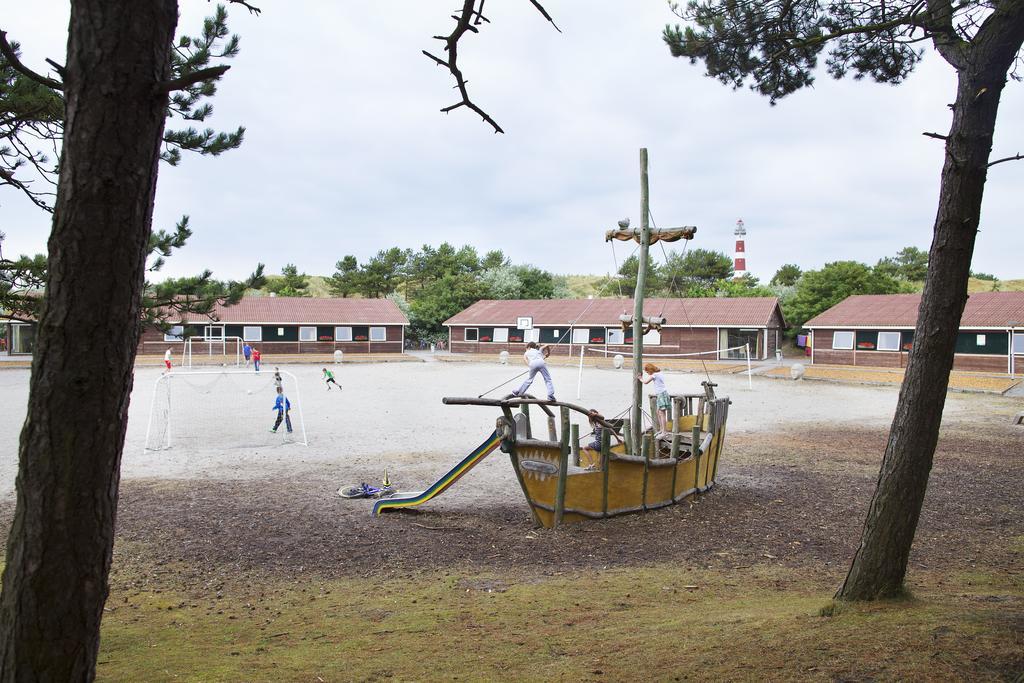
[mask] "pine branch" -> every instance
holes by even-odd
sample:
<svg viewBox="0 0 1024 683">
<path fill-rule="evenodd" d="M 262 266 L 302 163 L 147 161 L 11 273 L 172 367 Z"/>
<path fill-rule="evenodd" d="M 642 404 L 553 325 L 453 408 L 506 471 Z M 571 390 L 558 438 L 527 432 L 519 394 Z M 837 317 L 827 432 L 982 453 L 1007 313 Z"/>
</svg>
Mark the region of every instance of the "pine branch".
<svg viewBox="0 0 1024 683">
<path fill-rule="evenodd" d="M 201 82 L 219 79 L 224 73 L 230 69 L 230 65 L 221 65 L 199 70 L 187 75 L 168 81 L 161 83 L 157 88 L 157 93 L 167 93 L 179 90 L 185 90 L 191 86 Z"/>
<path fill-rule="evenodd" d="M 28 78 L 44 86 L 57 90 L 63 90 L 63 83 L 40 75 L 30 69 L 22 63 L 7 40 L 5 31 L 0 30 L 0 53 L 5 57 L 12 68 Z"/>
</svg>

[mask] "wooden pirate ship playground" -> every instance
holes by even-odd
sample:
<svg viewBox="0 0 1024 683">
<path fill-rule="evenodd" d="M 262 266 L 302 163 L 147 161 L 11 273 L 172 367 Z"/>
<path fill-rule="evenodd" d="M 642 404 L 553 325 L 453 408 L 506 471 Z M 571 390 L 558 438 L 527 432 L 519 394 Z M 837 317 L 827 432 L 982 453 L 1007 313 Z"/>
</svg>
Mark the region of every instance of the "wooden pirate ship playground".
<svg viewBox="0 0 1024 683">
<path fill-rule="evenodd" d="M 643 336 L 651 329 L 658 329 L 667 321 L 661 316 L 644 316 L 643 305 L 649 245 L 657 241 L 692 240 L 696 227 L 653 229 L 648 225 L 647 153 L 641 149 L 641 228 L 629 229 L 628 219 L 606 233 L 606 240 L 631 240 L 639 243 L 639 265 L 633 315 L 622 315 L 622 324 L 633 329 L 633 399 L 626 419 L 608 419 L 596 412 L 575 404 L 511 395 L 501 399 L 449 397 L 442 400 L 446 405 L 475 405 L 500 409 L 494 431 L 477 448 L 424 491 L 401 493 L 375 502 L 373 513 L 418 506 L 439 495 L 498 447 L 508 456 L 536 524 L 544 527 L 660 508 L 680 501 L 714 486 L 725 438 L 730 399 L 716 396 L 711 378 L 702 383 L 703 394 L 670 394 L 672 408 L 666 431 L 656 432 L 656 398 L 650 397 L 651 427 L 644 426 L 642 403 Z M 571 413 L 580 413 L 594 428 L 595 440 L 586 447 L 580 447 L 579 425 L 571 422 Z M 547 417 L 546 439 L 534 435 L 530 418 L 530 406 L 537 406 Z"/>
</svg>

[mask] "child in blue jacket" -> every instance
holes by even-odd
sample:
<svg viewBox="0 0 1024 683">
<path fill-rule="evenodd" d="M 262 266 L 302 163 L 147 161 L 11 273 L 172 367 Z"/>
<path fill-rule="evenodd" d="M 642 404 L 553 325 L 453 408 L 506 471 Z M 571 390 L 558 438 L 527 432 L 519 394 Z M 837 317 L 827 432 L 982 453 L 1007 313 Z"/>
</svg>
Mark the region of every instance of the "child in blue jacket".
<svg viewBox="0 0 1024 683">
<path fill-rule="evenodd" d="M 276 433 L 282 421 L 285 421 L 287 432 L 292 434 L 292 424 L 290 420 L 290 402 L 283 393 L 283 389 L 277 386 L 277 394 L 273 410 L 277 410 L 277 416 L 273 428 L 270 429 L 271 432 Z"/>
</svg>

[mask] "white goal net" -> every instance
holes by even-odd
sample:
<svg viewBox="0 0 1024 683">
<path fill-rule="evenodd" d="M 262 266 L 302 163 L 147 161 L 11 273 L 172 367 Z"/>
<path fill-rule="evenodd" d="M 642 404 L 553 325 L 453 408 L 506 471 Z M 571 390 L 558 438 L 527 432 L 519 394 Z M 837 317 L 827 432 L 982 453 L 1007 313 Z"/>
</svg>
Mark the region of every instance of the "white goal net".
<svg viewBox="0 0 1024 683">
<path fill-rule="evenodd" d="M 307 445 L 307 441 L 298 382 L 292 372 L 280 371 L 283 392 L 291 406 L 288 416 L 292 425 L 289 432 L 287 420 L 282 420 L 275 434 L 271 432 L 278 414 L 274 407 L 277 395 L 274 371 L 256 373 L 249 371 L 176 371 L 162 375 L 155 383 L 146 437 L 145 450 L 184 449 L 191 451 L 270 447 L 291 443 Z"/>
<path fill-rule="evenodd" d="M 232 336 L 194 336 L 185 338 L 183 353 L 183 365 L 190 368 L 196 365 L 212 365 L 241 367 L 243 360 L 243 342 L 240 337 Z"/>
</svg>

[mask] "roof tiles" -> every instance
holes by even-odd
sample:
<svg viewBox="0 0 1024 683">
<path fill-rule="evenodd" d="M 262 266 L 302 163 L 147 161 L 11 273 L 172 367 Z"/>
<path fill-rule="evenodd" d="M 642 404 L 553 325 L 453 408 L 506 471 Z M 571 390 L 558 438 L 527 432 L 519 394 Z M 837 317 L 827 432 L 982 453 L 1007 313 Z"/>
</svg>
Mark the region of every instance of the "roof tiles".
<svg viewBox="0 0 1024 683">
<path fill-rule="evenodd" d="M 219 321 L 225 323 L 274 323 L 278 324 L 297 323 L 324 324 L 379 324 L 408 325 L 409 321 L 393 301 L 385 299 L 288 297 L 244 297 L 238 304 L 228 307 L 216 306 L 213 313 Z M 207 322 L 208 316 L 196 314 L 184 314 L 182 322 Z"/>
<path fill-rule="evenodd" d="M 849 326 L 912 327 L 916 325 L 921 294 L 895 294 L 891 295 L 853 295 L 805 323 L 806 328 L 827 328 Z M 1024 326 L 1024 292 L 982 292 L 969 295 L 960 323 L 961 327 L 993 327 L 1006 328 L 1011 321 Z"/>
<path fill-rule="evenodd" d="M 599 325 L 617 325 L 621 314 L 633 312 L 633 299 L 546 299 L 542 300 L 481 300 L 446 321 L 444 325 L 515 325 L 519 316 L 532 316 L 534 325 L 594 324 Z M 646 299 L 644 305 L 645 315 L 664 314 L 670 326 L 767 326 L 778 305 L 777 297 L 757 298 L 726 298 Z"/>
</svg>

